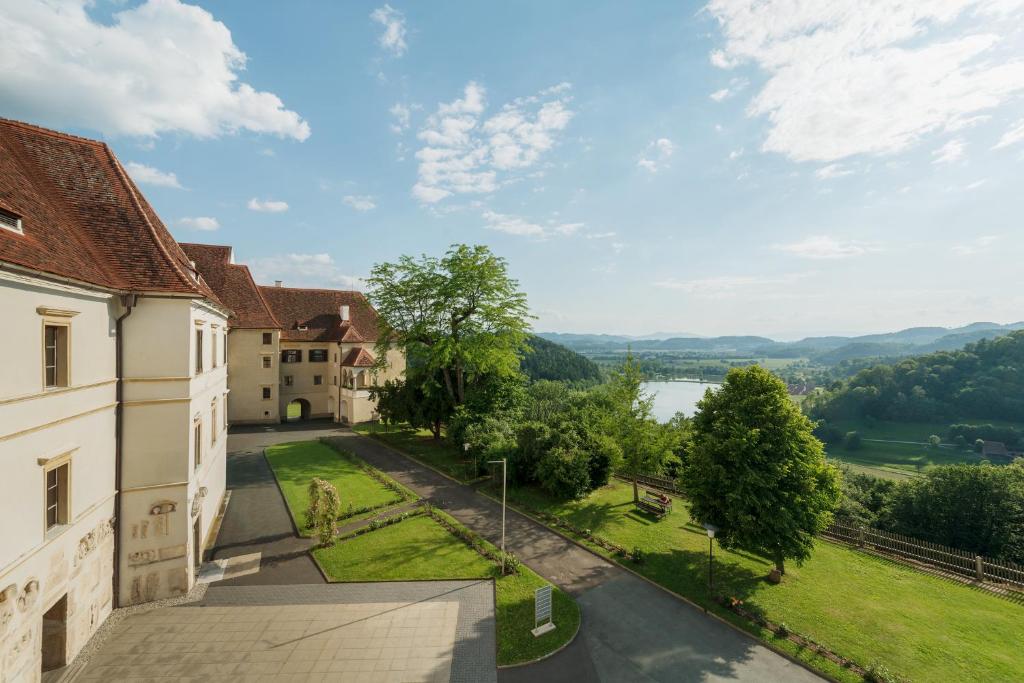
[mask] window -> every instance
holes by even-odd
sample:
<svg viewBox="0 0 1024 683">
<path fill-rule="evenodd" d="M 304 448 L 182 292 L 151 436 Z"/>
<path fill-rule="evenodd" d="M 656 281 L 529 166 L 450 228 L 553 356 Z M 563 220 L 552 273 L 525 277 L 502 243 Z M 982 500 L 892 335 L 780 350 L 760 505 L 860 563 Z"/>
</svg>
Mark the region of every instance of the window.
<svg viewBox="0 0 1024 683">
<path fill-rule="evenodd" d="M 333 385 L 337 386 L 338 383 L 337 378 L 338 380 L 337 375 L 335 375 L 332 377 L 332 381 Z"/>
<path fill-rule="evenodd" d="M 302 362 L 302 350 L 291 349 L 289 350 L 282 350 L 281 355 L 281 363 L 295 363 Z"/>
<path fill-rule="evenodd" d="M 333 362 L 336 363 L 338 362 L 338 354 L 336 353 L 334 354 L 333 355 Z"/>
<path fill-rule="evenodd" d="M 313 384 L 316 385 L 322 385 L 323 383 L 323 376 L 321 375 L 314 375 L 313 380 Z"/>
<path fill-rule="evenodd" d="M 328 353 L 326 349 L 311 349 L 309 352 L 309 362 L 326 362 Z"/>
<path fill-rule="evenodd" d="M 203 361 L 203 331 L 200 329 L 196 329 L 196 345 L 195 368 L 196 374 L 202 373 L 204 368 Z"/>
<path fill-rule="evenodd" d="M 23 234 L 21 218 L 16 215 L 4 211 L 0 211 L 0 229 L 5 229 L 19 234 Z"/>
<path fill-rule="evenodd" d="M 216 368 L 218 364 L 218 334 L 215 332 L 211 334 L 211 362 L 212 368 Z"/>
<path fill-rule="evenodd" d="M 262 399 L 267 400 L 271 399 L 271 388 L 269 387 L 262 387 Z"/>
<path fill-rule="evenodd" d="M 67 524 L 69 520 L 69 484 L 70 462 L 65 462 L 60 465 L 47 470 L 45 476 L 46 498 L 46 529 L 48 530 L 58 525 Z"/>
<path fill-rule="evenodd" d="M 202 461 L 202 423 L 201 418 L 197 418 L 194 423 L 194 468 L 198 468 Z"/>
<path fill-rule="evenodd" d="M 44 382 L 46 387 L 62 387 L 69 386 L 68 359 L 68 327 L 64 325 L 57 325 L 45 324 L 44 329 Z"/>
<path fill-rule="evenodd" d="M 293 386 L 294 380 L 293 381 L 293 376 L 289 375 L 285 375 L 287 376 L 284 376 L 284 382 L 285 386 Z"/>
<path fill-rule="evenodd" d="M 264 369 L 268 369 L 272 368 L 272 356 L 268 355 L 264 355 L 262 358 L 262 366 Z"/>
<path fill-rule="evenodd" d="M 215 444 L 217 439 L 218 426 L 217 415 L 217 402 L 215 398 L 211 405 L 211 445 Z"/>
<path fill-rule="evenodd" d="M 269 332 L 263 332 L 262 335 L 262 343 L 265 345 L 271 345 L 273 340 L 273 333 Z"/>
</svg>

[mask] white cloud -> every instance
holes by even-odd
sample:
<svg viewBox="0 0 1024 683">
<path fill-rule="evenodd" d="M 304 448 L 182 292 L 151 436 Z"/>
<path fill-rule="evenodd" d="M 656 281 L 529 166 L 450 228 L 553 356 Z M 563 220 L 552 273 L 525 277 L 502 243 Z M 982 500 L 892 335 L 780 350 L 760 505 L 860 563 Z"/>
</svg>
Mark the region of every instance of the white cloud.
<svg viewBox="0 0 1024 683">
<path fill-rule="evenodd" d="M 908 149 L 930 133 L 957 129 L 977 122 L 980 114 L 998 107 L 1024 89 L 1024 60 L 1012 52 L 1011 28 L 1020 25 L 1020 3 L 1001 0 L 947 0 L 928 2 L 838 0 L 795 4 L 787 0 L 711 0 L 706 9 L 720 22 L 725 45 L 711 54 L 712 64 L 728 69 L 749 62 L 768 73 L 768 80 L 747 107 L 749 116 L 767 116 L 770 128 L 762 149 L 783 154 L 794 160 L 831 162 L 859 154 L 885 155 Z"/>
<path fill-rule="evenodd" d="M 987 179 L 980 179 L 967 184 L 965 187 L 966 190 L 973 190 L 978 188 L 986 184 Z"/>
<path fill-rule="evenodd" d="M 384 30 L 377 40 L 380 46 L 397 57 L 403 56 L 407 49 L 407 45 L 405 39 L 407 31 L 404 14 L 386 4 L 371 13 L 370 18 L 375 22 L 383 26 Z"/>
<path fill-rule="evenodd" d="M 827 236 L 821 235 L 819 236 L 810 236 L 798 242 L 774 245 L 774 249 L 807 259 L 841 259 L 860 256 L 873 252 L 879 251 L 879 247 L 870 243 L 848 240 L 840 240 Z"/>
<path fill-rule="evenodd" d="M 994 235 L 981 236 L 970 242 L 953 246 L 952 250 L 956 255 L 967 256 L 988 252 L 993 244 L 998 240 L 998 236 Z"/>
<path fill-rule="evenodd" d="M 534 96 L 518 98 L 503 106 L 501 111 L 486 119 L 482 118 L 486 107 L 486 90 L 474 81 L 465 86 L 462 98 L 439 105 L 437 111 L 429 117 L 417 136 L 424 146 L 415 154 L 419 163 L 417 180 L 412 194 L 424 203 L 435 203 L 454 194 L 487 194 L 499 188 L 499 174 L 505 175 L 528 168 L 538 162 L 542 154 L 554 146 L 556 133 L 566 128 L 573 114 L 568 108 L 570 86 L 566 82 L 544 90 Z"/>
<path fill-rule="evenodd" d="M 734 160 L 742 156 L 745 150 L 741 146 L 741 148 L 731 151 L 728 156 L 729 160 Z"/>
<path fill-rule="evenodd" d="M 136 183 L 160 187 L 166 187 L 178 189 L 183 189 L 175 173 L 161 171 L 153 167 L 144 164 L 133 162 L 128 162 L 125 166 L 126 170 Z"/>
<path fill-rule="evenodd" d="M 618 233 L 611 231 L 607 232 L 599 233 L 587 233 L 585 236 L 586 239 L 609 239 L 615 237 Z"/>
<path fill-rule="evenodd" d="M 673 156 L 675 148 L 674 144 L 669 138 L 659 138 L 649 143 L 642 157 L 638 160 L 637 165 L 642 168 L 652 173 L 657 173 L 658 171 L 668 167 L 670 159 Z"/>
<path fill-rule="evenodd" d="M 343 272 L 328 253 L 303 254 L 299 252 L 246 260 L 257 282 L 265 284 L 281 279 L 285 286 L 341 288 L 342 289 L 365 289 L 365 283 L 362 278 Z"/>
<path fill-rule="evenodd" d="M 830 164 L 816 170 L 815 175 L 818 179 L 827 180 L 849 175 L 854 172 L 838 164 Z"/>
<path fill-rule="evenodd" d="M 400 134 L 407 130 L 410 126 L 411 111 L 408 106 L 400 103 L 396 103 L 388 110 L 394 120 L 390 127 L 393 133 Z"/>
<path fill-rule="evenodd" d="M 765 289 L 791 285 L 801 278 L 806 277 L 807 273 L 796 273 L 775 277 L 739 276 L 717 276 L 687 280 L 681 280 L 670 278 L 654 282 L 655 287 L 676 291 L 702 298 L 708 298 L 715 299 L 736 296 L 745 291 L 756 290 L 760 293 Z"/>
<path fill-rule="evenodd" d="M 1012 127 L 1003 134 L 993 149 L 1000 149 L 1024 141 L 1024 119 L 1021 119 L 1014 123 Z"/>
<path fill-rule="evenodd" d="M 220 226 L 216 218 L 202 216 L 198 217 L 186 217 L 179 220 L 179 224 L 190 229 L 204 231 L 212 231 L 217 230 Z"/>
<path fill-rule="evenodd" d="M 251 198 L 247 204 L 247 208 L 253 211 L 259 212 L 278 213 L 287 211 L 289 206 L 286 202 L 274 200 L 262 200 L 255 198 Z"/>
<path fill-rule="evenodd" d="M 950 163 L 957 160 L 962 157 L 964 151 L 965 145 L 963 141 L 959 139 L 953 139 L 941 147 L 933 151 L 933 163 L 937 164 Z"/>
<path fill-rule="evenodd" d="M 553 220 L 549 220 L 543 225 L 531 222 L 519 216 L 500 214 L 489 210 L 482 213 L 482 217 L 486 223 L 485 228 L 508 234 L 540 238 L 546 238 L 556 236 L 569 236 L 575 234 L 584 227 L 584 223 L 563 223 Z"/>
<path fill-rule="evenodd" d="M 728 98 L 730 94 L 730 90 L 728 88 L 724 88 L 712 92 L 709 96 L 713 101 L 720 102 Z"/>
<path fill-rule="evenodd" d="M 372 196 L 364 195 L 347 195 L 342 198 L 343 203 L 358 211 L 363 212 L 369 211 L 376 208 L 376 204 Z"/>
<path fill-rule="evenodd" d="M 78 127 L 115 135 L 151 137 L 178 131 L 205 138 L 245 130 L 304 140 L 310 135 L 309 125 L 271 92 L 259 91 L 238 79 L 246 64 L 246 55 L 234 44 L 229 29 L 202 8 L 172 0 L 154 0 L 114 13 L 109 24 L 96 21 L 87 13 L 94 3 L 82 0 L 4 2 L 2 19 L 4 38 L 0 45 L 0 101 L 4 102 L 4 115 L 61 127 Z"/>
</svg>

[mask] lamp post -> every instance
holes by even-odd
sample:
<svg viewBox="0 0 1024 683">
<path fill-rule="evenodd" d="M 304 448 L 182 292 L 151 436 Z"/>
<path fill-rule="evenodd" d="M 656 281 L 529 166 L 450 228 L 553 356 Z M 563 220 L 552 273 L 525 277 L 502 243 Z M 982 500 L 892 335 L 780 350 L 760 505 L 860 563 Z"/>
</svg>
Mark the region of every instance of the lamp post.
<svg viewBox="0 0 1024 683">
<path fill-rule="evenodd" d="M 708 577 L 709 593 L 713 598 L 713 540 L 718 529 L 717 527 L 709 523 L 704 523 L 703 526 L 706 530 L 709 541 L 709 562 Z"/>
<path fill-rule="evenodd" d="M 502 464 L 503 479 L 502 490 L 502 529 L 501 540 L 502 562 L 502 575 L 505 575 L 505 531 L 506 509 L 506 479 L 507 459 L 503 459 L 494 461 L 488 461 L 489 464 Z"/>
</svg>

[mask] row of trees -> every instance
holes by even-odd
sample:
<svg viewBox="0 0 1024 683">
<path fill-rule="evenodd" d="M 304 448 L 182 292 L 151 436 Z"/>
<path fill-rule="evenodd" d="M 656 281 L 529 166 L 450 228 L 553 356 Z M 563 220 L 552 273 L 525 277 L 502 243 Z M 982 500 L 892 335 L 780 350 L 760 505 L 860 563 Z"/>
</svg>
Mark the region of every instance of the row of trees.
<svg viewBox="0 0 1024 683">
<path fill-rule="evenodd" d="M 951 420 L 965 417 L 1016 420 L 1024 413 L 1024 330 L 1001 337 L 969 344 L 959 351 L 934 353 L 906 359 L 892 364 L 879 364 L 861 371 L 827 391 L 808 397 L 805 407 L 813 417 L 831 420 L 855 419 L 870 417 L 885 420 L 910 421 L 932 421 Z"/>
<path fill-rule="evenodd" d="M 963 464 L 940 466 L 928 470 L 923 478 L 897 482 L 846 471 L 843 478 L 843 495 L 839 514 L 856 522 L 982 555 L 1024 564 L 1024 461 L 1019 460 L 1008 466 L 972 465 Z"/>
</svg>

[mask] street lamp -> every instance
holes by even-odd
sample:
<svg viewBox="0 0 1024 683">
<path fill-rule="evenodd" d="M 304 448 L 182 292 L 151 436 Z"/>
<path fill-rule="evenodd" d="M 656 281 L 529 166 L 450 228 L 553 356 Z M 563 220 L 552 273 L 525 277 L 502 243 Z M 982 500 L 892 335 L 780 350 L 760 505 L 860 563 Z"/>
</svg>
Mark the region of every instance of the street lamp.
<svg viewBox="0 0 1024 683">
<path fill-rule="evenodd" d="M 703 526 L 706 530 L 709 541 L 709 567 L 708 571 L 709 583 L 709 594 L 713 595 L 713 540 L 718 529 L 717 527 L 709 523 L 704 523 Z"/>
<path fill-rule="evenodd" d="M 502 529 L 501 540 L 502 562 L 502 574 L 504 577 L 505 571 L 505 564 L 506 560 L 505 547 L 506 494 L 506 483 L 507 459 L 503 459 L 494 461 L 488 461 L 488 464 L 502 464 L 503 479 L 502 492 Z"/>
</svg>

